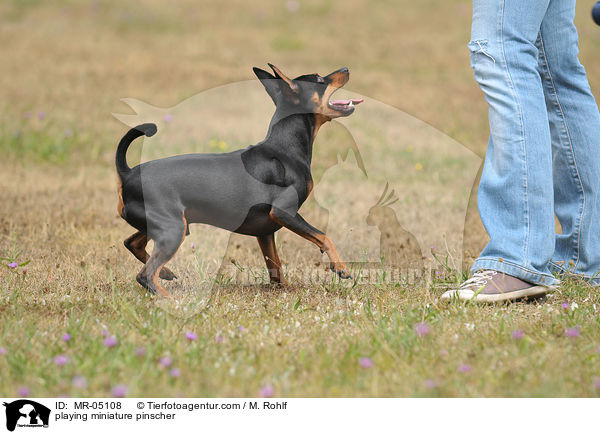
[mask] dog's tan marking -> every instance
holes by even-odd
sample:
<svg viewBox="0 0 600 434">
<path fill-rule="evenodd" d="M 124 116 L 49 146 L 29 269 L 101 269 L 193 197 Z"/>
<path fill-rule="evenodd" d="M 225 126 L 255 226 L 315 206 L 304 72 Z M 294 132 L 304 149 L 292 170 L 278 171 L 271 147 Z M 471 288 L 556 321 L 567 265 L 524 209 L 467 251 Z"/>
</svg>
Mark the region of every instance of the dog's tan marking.
<svg viewBox="0 0 600 434">
<path fill-rule="evenodd" d="M 312 139 L 313 139 L 313 143 L 320 128 L 323 124 L 331 120 L 331 118 L 319 113 L 315 113 L 315 125 L 314 127 Z"/>
<path fill-rule="evenodd" d="M 149 256 L 145 249 L 148 242 L 147 234 L 143 232 L 139 231 L 130 237 L 125 241 L 125 244 L 137 259 L 146 264 Z"/>
<path fill-rule="evenodd" d="M 117 206 L 118 216 L 121 217 L 123 216 L 124 203 L 123 200 L 123 191 L 122 182 L 119 176 L 118 181 L 118 197 L 119 201 Z"/>
<path fill-rule="evenodd" d="M 328 85 L 320 99 L 317 93 L 313 95 L 312 99 L 315 104 L 315 114 L 319 114 L 325 117 L 326 119 L 323 123 L 339 116 L 339 113 L 330 107 L 328 103 L 333 92 L 346 84 L 349 78 L 348 74 L 340 71 L 332 76 L 332 81 Z"/>
<path fill-rule="evenodd" d="M 283 271 L 280 259 L 277 254 L 275 242 L 273 233 L 262 237 L 257 237 L 258 242 L 270 276 L 270 281 L 282 284 L 285 283 L 283 275 Z"/>
<path fill-rule="evenodd" d="M 313 189 L 314 185 L 314 183 L 312 179 L 308 179 L 307 182 L 307 197 L 309 196 Z"/>
<path fill-rule="evenodd" d="M 160 294 L 168 298 L 172 297 L 170 293 L 159 283 L 158 279 L 161 267 L 159 267 L 152 277 L 152 282 L 154 286 Z"/>
</svg>

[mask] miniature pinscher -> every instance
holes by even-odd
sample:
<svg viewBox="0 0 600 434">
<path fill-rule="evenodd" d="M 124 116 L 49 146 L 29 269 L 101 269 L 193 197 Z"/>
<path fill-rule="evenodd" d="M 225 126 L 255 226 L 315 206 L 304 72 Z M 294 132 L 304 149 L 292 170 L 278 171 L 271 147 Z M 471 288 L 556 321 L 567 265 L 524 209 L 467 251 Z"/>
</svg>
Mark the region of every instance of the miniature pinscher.
<svg viewBox="0 0 600 434">
<path fill-rule="evenodd" d="M 345 67 L 324 76 L 309 74 L 290 79 L 273 65 L 269 64 L 273 74 L 258 68 L 252 68 L 276 106 L 266 138 L 258 144 L 229 153 L 180 155 L 147 162 L 131 168 L 127 165 L 126 152 L 133 140 L 143 135 L 150 137 L 156 133 L 158 127 L 151 123 L 142 124 L 128 131 L 118 145 L 116 153 L 116 167 L 119 178 L 119 215 L 138 231 L 124 241 L 125 247 L 144 264 L 136 280 L 151 293 L 169 294 L 159 282 L 158 278 L 172 280 L 176 276 L 164 265 L 173 257 L 189 231 L 189 223 L 204 223 L 257 238 L 273 283 L 284 283 L 281 263 L 276 250 L 274 232 L 285 227 L 317 245 L 330 258 L 330 268 L 342 278 L 351 278 L 349 272 L 329 237 L 305 221 L 298 211 L 312 190 L 311 162 L 313 142 L 321 125 L 333 119 L 350 115 L 363 99 L 329 100 L 333 93 L 349 81 L 349 70 Z M 151 256 L 146 251 L 146 245 L 151 238 L 155 244 Z"/>
</svg>

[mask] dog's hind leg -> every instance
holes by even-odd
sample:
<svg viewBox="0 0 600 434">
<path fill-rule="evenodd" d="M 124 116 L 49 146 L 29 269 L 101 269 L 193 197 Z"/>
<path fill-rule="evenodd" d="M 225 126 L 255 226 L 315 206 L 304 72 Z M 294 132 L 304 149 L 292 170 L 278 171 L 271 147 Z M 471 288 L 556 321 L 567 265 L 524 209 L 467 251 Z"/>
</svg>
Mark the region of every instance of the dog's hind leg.
<svg viewBox="0 0 600 434">
<path fill-rule="evenodd" d="M 146 233 L 141 231 L 138 231 L 125 240 L 124 243 L 125 247 L 140 261 L 145 264 L 150 256 L 145 249 L 149 240 Z M 176 275 L 166 267 L 163 267 L 160 272 L 159 277 L 165 280 L 172 280 L 176 278 Z"/>
<path fill-rule="evenodd" d="M 174 255 L 182 243 L 186 234 L 187 222 L 184 215 L 181 219 L 162 222 L 156 236 L 152 236 L 155 242 L 154 249 L 146 264 L 137 276 L 137 281 L 149 291 L 153 294 L 157 292 L 167 297 L 171 297 L 169 293 L 158 281 L 159 274 L 165 263 L 169 261 Z"/>
<path fill-rule="evenodd" d="M 275 283 L 284 284 L 283 272 L 281 262 L 277 254 L 275 242 L 274 233 L 257 237 L 258 242 L 262 252 L 269 274 L 271 283 Z"/>
</svg>

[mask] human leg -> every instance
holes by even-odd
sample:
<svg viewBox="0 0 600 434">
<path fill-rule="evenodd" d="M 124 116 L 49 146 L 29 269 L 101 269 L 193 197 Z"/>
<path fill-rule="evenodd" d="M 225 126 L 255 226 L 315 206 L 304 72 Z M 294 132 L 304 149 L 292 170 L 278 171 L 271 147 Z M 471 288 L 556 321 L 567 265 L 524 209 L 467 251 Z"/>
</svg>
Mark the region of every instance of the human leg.
<svg viewBox="0 0 600 434">
<path fill-rule="evenodd" d="M 489 106 L 490 138 L 478 194 L 478 201 L 481 218 L 491 239 L 472 267 L 472 271 L 488 269 L 495 270 L 535 284 L 553 286 L 559 282 L 551 275 L 550 261 L 554 252 L 554 216 L 551 145 L 549 124 L 541 78 L 538 69 L 538 50 L 536 42 L 550 0 L 539 0 L 524 2 L 520 0 L 474 0 L 473 5 L 473 20 L 471 40 L 469 46 L 475 78 L 484 94 Z"/>
<path fill-rule="evenodd" d="M 600 283 L 599 269 L 600 265 L 600 231 L 596 223 L 600 215 L 600 177 L 598 173 L 600 166 L 600 114 L 588 82 L 585 70 L 578 59 L 578 35 L 574 24 L 575 10 L 575 0 L 552 0 L 542 23 L 537 44 L 539 51 L 539 66 L 544 89 L 552 139 L 554 194 L 555 213 L 562 227 L 562 234 L 557 234 L 553 263 L 556 270 L 582 276 L 596 284 Z"/>
</svg>

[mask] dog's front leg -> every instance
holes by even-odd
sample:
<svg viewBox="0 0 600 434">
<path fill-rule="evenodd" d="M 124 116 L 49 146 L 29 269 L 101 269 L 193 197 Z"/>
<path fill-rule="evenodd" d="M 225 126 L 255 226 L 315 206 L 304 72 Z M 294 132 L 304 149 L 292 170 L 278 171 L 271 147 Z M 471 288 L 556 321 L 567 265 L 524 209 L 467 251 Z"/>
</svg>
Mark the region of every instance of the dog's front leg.
<svg viewBox="0 0 600 434">
<path fill-rule="evenodd" d="M 305 221 L 297 212 L 293 215 L 280 208 L 273 206 L 269 214 L 271 218 L 278 224 L 289 229 L 304 238 L 316 244 L 321 250 L 327 254 L 330 260 L 330 269 L 338 274 L 343 279 L 352 278 L 345 263 L 341 260 L 333 243 L 328 236 Z"/>
</svg>

